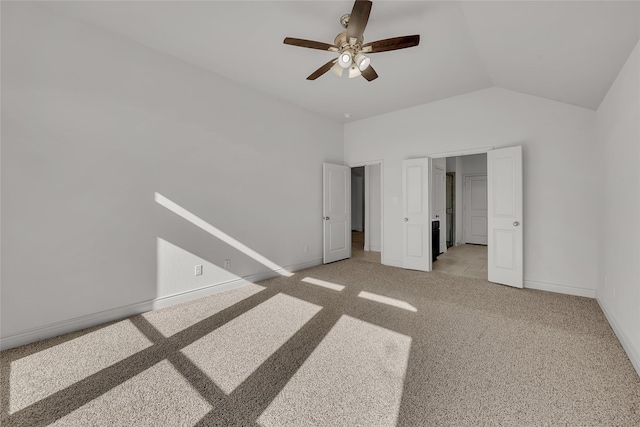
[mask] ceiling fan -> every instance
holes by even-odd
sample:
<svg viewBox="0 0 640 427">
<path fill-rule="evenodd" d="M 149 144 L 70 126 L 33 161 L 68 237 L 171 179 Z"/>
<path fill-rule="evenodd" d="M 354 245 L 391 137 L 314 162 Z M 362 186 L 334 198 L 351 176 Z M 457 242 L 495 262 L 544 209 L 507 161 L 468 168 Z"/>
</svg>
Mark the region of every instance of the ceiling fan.
<svg viewBox="0 0 640 427">
<path fill-rule="evenodd" d="M 284 39 L 284 44 L 308 48 L 335 52 L 339 52 L 339 56 L 323 65 L 306 78 L 313 81 L 330 70 L 341 77 L 344 70 L 348 69 L 349 79 L 361 75 L 370 82 L 379 76 L 370 64 L 370 60 L 365 54 L 397 50 L 417 46 L 420 40 L 420 35 L 404 36 L 380 40 L 364 44 L 363 34 L 367 24 L 371 10 L 372 2 L 368 0 L 356 0 L 350 14 L 343 15 L 340 19 L 341 24 L 346 30 L 337 35 L 333 44 L 288 37 Z"/>
</svg>

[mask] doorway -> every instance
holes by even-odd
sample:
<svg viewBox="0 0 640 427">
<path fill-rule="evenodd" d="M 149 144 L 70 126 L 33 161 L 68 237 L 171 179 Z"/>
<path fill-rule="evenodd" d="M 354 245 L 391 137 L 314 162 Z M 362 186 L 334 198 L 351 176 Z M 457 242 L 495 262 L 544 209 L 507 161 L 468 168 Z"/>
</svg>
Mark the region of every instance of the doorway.
<svg viewBox="0 0 640 427">
<path fill-rule="evenodd" d="M 382 170 L 381 163 L 373 163 L 351 167 L 351 208 L 352 258 L 368 262 L 381 263 L 382 237 Z"/>
<path fill-rule="evenodd" d="M 442 205 L 445 205 L 445 179 L 436 181 L 431 173 L 444 160 L 454 162 L 457 183 L 467 170 L 460 170 L 457 166 L 464 163 L 467 159 L 484 159 L 475 163 L 482 167 L 486 175 L 486 199 L 480 201 L 487 207 L 487 244 L 485 248 L 487 252 L 487 280 L 496 283 L 520 288 L 524 287 L 523 229 L 522 225 L 523 209 L 523 190 L 522 145 L 495 149 L 491 147 L 459 152 L 438 154 L 420 158 L 406 159 L 402 161 L 402 268 L 423 271 L 432 271 L 435 257 L 443 252 L 434 246 L 440 240 L 434 240 L 433 235 L 438 236 L 441 221 L 433 216 L 442 195 Z M 456 242 L 466 243 L 462 234 L 464 226 L 460 227 L 460 205 L 461 191 L 456 191 L 458 213 L 456 217 Z M 442 191 L 435 189 L 434 185 L 441 186 Z M 446 159 L 456 155 L 456 159 Z M 438 200 L 433 199 L 437 193 Z M 446 223 L 442 226 L 446 231 Z"/>
<path fill-rule="evenodd" d="M 487 175 L 487 153 L 469 155 L 453 156 L 440 160 L 440 164 L 445 164 L 446 181 L 442 184 L 445 195 L 445 218 L 443 231 L 446 239 L 446 249 L 440 248 L 440 253 L 437 260 L 433 262 L 433 270 L 450 274 L 478 278 L 487 280 L 488 276 L 487 264 L 488 260 L 487 243 L 487 193 L 486 189 Z M 434 197 L 439 197 L 438 192 L 433 191 Z M 438 181 L 434 180 L 434 185 L 438 185 Z"/>
</svg>

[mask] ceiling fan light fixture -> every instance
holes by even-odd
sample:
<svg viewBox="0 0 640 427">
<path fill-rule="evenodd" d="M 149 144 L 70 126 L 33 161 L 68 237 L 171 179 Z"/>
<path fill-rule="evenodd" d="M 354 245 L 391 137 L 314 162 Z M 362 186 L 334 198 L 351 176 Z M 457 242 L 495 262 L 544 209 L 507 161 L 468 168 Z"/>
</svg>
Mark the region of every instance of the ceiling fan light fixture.
<svg viewBox="0 0 640 427">
<path fill-rule="evenodd" d="M 341 77 L 343 73 L 344 69 L 336 62 L 332 67 L 331 69 L 337 76 Z"/>
<path fill-rule="evenodd" d="M 350 67 L 353 62 L 353 58 L 351 52 L 347 51 L 343 51 L 339 56 L 338 59 L 338 63 L 341 67 L 345 69 Z"/>
<path fill-rule="evenodd" d="M 349 69 L 349 78 L 353 78 L 358 77 L 361 75 L 361 71 L 360 70 L 356 64 L 352 64 L 350 68 Z"/>
<path fill-rule="evenodd" d="M 370 66 L 370 58 L 366 57 L 363 53 L 358 53 L 355 58 L 355 62 L 357 65 L 360 71 L 363 71 Z"/>
</svg>

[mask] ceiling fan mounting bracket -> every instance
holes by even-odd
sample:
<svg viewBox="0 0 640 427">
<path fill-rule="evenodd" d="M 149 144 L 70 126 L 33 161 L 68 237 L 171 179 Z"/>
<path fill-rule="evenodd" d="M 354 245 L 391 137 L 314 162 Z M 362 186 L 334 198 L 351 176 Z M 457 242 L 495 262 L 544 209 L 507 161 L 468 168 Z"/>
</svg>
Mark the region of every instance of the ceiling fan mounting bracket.
<svg viewBox="0 0 640 427">
<path fill-rule="evenodd" d="M 350 18 L 351 15 L 349 14 L 345 14 L 340 18 L 340 22 L 342 26 L 346 29 L 348 25 Z"/>
</svg>

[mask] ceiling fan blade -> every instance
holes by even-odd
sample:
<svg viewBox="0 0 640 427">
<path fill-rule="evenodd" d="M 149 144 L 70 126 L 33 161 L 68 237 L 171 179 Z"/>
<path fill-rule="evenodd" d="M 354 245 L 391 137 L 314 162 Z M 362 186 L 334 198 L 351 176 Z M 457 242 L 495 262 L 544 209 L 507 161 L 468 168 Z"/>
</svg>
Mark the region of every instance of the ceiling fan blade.
<svg viewBox="0 0 640 427">
<path fill-rule="evenodd" d="M 324 74 L 331 69 L 334 63 L 336 63 L 337 59 L 334 59 L 330 61 L 323 65 L 306 78 L 308 79 L 306 80 L 314 80 Z"/>
<path fill-rule="evenodd" d="M 283 40 L 284 45 L 285 44 L 296 46 L 327 51 L 332 51 L 337 52 L 338 48 L 337 46 L 321 42 L 295 38 L 288 37 Z"/>
<path fill-rule="evenodd" d="M 372 2 L 368 0 L 356 0 L 353 7 L 347 26 L 347 42 L 353 38 L 357 40 L 361 40 L 367 24 L 371 10 Z"/>
<path fill-rule="evenodd" d="M 366 70 L 361 71 L 363 77 L 369 81 L 375 80 L 378 76 L 378 75 L 371 65 L 365 69 Z"/>
<path fill-rule="evenodd" d="M 410 36 L 404 36 L 380 40 L 365 44 L 362 48 L 362 53 L 375 53 L 395 50 L 418 46 L 420 39 L 420 35 L 412 35 Z"/>
</svg>

